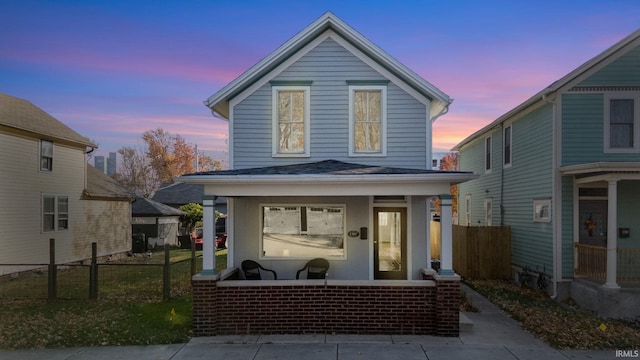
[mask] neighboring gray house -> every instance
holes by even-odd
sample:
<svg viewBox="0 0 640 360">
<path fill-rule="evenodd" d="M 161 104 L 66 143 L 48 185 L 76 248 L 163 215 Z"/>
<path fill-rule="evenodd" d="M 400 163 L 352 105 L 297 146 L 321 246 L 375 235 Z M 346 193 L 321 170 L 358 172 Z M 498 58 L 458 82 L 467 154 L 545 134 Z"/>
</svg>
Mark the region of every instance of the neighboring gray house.
<svg viewBox="0 0 640 360">
<path fill-rule="evenodd" d="M 192 184 L 181 182 L 175 182 L 170 184 L 165 184 L 158 189 L 151 198 L 153 200 L 175 208 L 191 203 L 203 204 L 202 203 L 204 192 L 204 185 Z M 226 197 L 217 197 L 216 210 L 224 214 L 227 214 Z"/>
<path fill-rule="evenodd" d="M 562 299 L 569 297 L 607 316 L 640 316 L 637 298 L 628 298 L 627 286 L 640 280 L 640 163 L 640 31 L 636 31 L 455 146 L 453 150 L 460 151 L 459 169 L 480 174 L 478 179 L 461 184 L 459 190 L 459 224 L 472 226 L 509 225 L 512 230 L 512 258 L 514 271 L 518 271 L 527 266 L 540 272 L 545 271 L 553 280 L 552 294 Z M 592 287 L 585 279 L 593 280 L 602 285 Z"/>
</svg>

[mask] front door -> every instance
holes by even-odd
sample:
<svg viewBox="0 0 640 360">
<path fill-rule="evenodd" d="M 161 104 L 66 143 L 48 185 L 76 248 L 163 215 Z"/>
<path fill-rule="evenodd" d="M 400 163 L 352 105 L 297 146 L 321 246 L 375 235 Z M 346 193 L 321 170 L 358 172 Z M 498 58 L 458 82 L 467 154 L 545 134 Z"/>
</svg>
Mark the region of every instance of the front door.
<svg viewBox="0 0 640 360">
<path fill-rule="evenodd" d="M 605 247 L 607 246 L 607 237 L 608 205 L 607 200 L 581 200 L 579 202 L 579 229 L 579 241 L 581 244 Z"/>
<path fill-rule="evenodd" d="M 406 208 L 374 208 L 374 273 L 375 279 L 407 279 L 407 256 L 406 251 L 407 231 Z"/>
</svg>

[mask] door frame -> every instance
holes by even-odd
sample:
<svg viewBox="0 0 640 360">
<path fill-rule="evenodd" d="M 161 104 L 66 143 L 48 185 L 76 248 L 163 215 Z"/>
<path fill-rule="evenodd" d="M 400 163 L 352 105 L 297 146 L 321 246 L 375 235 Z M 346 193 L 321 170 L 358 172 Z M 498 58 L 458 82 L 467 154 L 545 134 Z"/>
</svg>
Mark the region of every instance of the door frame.
<svg viewBox="0 0 640 360">
<path fill-rule="evenodd" d="M 395 206 L 391 207 L 387 206 L 373 206 L 373 232 L 372 243 L 373 247 L 372 251 L 373 267 L 373 279 L 378 280 L 408 280 L 408 266 L 409 262 L 408 253 L 408 214 L 409 212 L 407 207 Z M 389 271 L 379 271 L 378 252 L 378 213 L 387 211 L 400 212 L 401 214 L 401 219 L 400 238 L 401 244 L 400 248 L 401 254 L 400 270 L 391 272 Z"/>
</svg>

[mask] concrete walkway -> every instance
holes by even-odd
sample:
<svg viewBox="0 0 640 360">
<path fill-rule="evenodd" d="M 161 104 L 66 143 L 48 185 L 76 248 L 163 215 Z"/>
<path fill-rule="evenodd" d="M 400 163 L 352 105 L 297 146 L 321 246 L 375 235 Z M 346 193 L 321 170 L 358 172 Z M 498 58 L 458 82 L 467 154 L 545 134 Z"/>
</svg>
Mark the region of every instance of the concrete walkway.
<svg viewBox="0 0 640 360">
<path fill-rule="evenodd" d="M 519 327 L 518 323 L 503 313 L 492 303 L 468 288 L 463 289 L 480 312 L 463 314 L 473 323 L 473 329 L 461 333 L 459 337 L 449 338 L 426 336 L 398 335 L 261 335 L 204 337 L 194 338 L 186 344 L 139 346 L 77 348 L 59 349 L 0 351 L 0 359 L 17 359 L 78 360 L 82 359 L 101 360 L 114 359 L 159 360 L 207 359 L 214 360 L 265 360 L 269 359 L 316 360 L 384 360 L 391 359 L 414 360 L 445 360 L 468 359 L 481 360 L 522 359 L 543 360 L 568 359 L 616 359 L 616 351 L 559 351 L 552 348 Z"/>
</svg>

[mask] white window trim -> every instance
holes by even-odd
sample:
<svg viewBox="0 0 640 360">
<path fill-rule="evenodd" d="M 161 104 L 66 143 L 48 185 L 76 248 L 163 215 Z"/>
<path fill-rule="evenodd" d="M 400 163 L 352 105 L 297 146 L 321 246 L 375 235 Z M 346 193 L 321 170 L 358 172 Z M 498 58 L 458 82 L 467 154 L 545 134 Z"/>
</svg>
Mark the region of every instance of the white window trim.
<svg viewBox="0 0 640 360">
<path fill-rule="evenodd" d="M 492 204 L 492 199 L 490 196 L 489 198 L 485 198 L 484 204 L 485 216 L 485 222 L 486 226 L 492 226 L 493 213 L 492 212 L 493 209 Z"/>
<path fill-rule="evenodd" d="M 386 156 L 387 142 L 387 86 L 381 85 L 349 85 L 348 89 L 349 93 L 349 157 L 382 157 Z M 368 90 L 377 91 L 381 91 L 381 110 L 380 151 L 374 152 L 367 152 L 355 151 L 355 144 L 354 137 L 355 133 L 354 104 L 354 96 L 355 92 L 360 90 L 366 91 Z"/>
<path fill-rule="evenodd" d="M 503 145 L 502 143 L 503 151 L 503 167 L 505 168 L 509 168 L 512 166 L 513 160 L 513 127 L 511 123 L 509 124 L 505 124 L 504 128 L 503 129 Z M 505 158 L 506 150 L 506 142 L 507 138 L 505 134 L 507 129 L 508 128 L 510 129 L 509 134 L 509 142 L 510 146 L 509 149 L 509 162 L 506 162 Z"/>
<path fill-rule="evenodd" d="M 465 208 L 466 220 L 466 226 L 471 226 L 471 206 L 472 196 L 469 194 L 468 193 L 465 197 L 465 204 L 466 210 Z"/>
<path fill-rule="evenodd" d="M 347 232 L 347 208 L 346 204 L 311 203 L 307 204 L 301 203 L 263 203 L 259 205 L 259 225 L 261 234 L 259 237 L 259 260 L 309 260 L 318 256 L 301 257 L 289 256 L 265 256 L 264 253 L 263 240 L 264 218 L 264 207 L 333 207 L 341 208 L 343 213 L 343 256 L 329 256 L 325 259 L 332 260 L 347 260 L 348 237 Z"/>
<path fill-rule="evenodd" d="M 487 174 L 491 173 L 493 166 L 493 145 L 492 136 L 489 136 L 484 138 L 483 144 L 484 168 L 485 173 Z M 487 140 L 489 143 L 489 158 L 487 162 L 487 159 Z"/>
<path fill-rule="evenodd" d="M 310 112 L 311 105 L 310 100 L 310 86 L 272 86 L 272 157 L 310 157 Z M 305 140 L 304 151 L 300 153 L 279 153 L 279 134 L 278 111 L 278 91 L 304 91 L 304 99 L 305 103 L 304 116 L 304 142 Z"/>
<path fill-rule="evenodd" d="M 534 199 L 533 202 L 533 222 L 551 222 L 551 199 Z M 540 214 L 539 209 L 544 206 L 548 207 L 548 214 L 546 217 L 540 216 Z"/>
<path fill-rule="evenodd" d="M 41 196 L 41 206 L 40 210 L 41 220 L 41 233 L 48 233 L 62 231 L 68 231 L 70 226 L 70 196 L 66 195 L 43 193 Z M 53 214 L 54 216 L 54 220 L 53 224 L 55 229 L 49 230 L 45 230 L 44 227 L 45 222 L 44 221 L 45 217 L 44 206 L 44 201 L 45 197 L 54 197 L 54 210 Z M 67 219 L 67 227 L 60 229 L 59 226 L 60 214 L 58 206 L 59 204 L 59 198 L 67 198 L 67 213 L 66 211 Z"/>
<path fill-rule="evenodd" d="M 39 146 L 39 160 L 38 158 L 39 170 L 41 172 L 49 173 L 53 172 L 53 168 L 54 150 L 54 143 L 51 141 L 43 139 L 40 139 Z M 42 167 L 43 149 L 43 143 L 47 143 L 51 144 L 51 169 L 45 168 Z"/>
<path fill-rule="evenodd" d="M 640 152 L 640 94 L 635 92 L 633 93 L 614 92 L 612 93 L 605 93 L 604 98 L 604 132 L 603 130 L 604 138 L 604 147 L 603 151 L 606 153 L 636 153 Z M 628 99 L 634 101 L 634 120 L 633 124 L 634 128 L 633 141 L 634 146 L 631 148 L 611 148 L 610 143 L 610 101 L 619 99 L 621 100 Z"/>
</svg>

